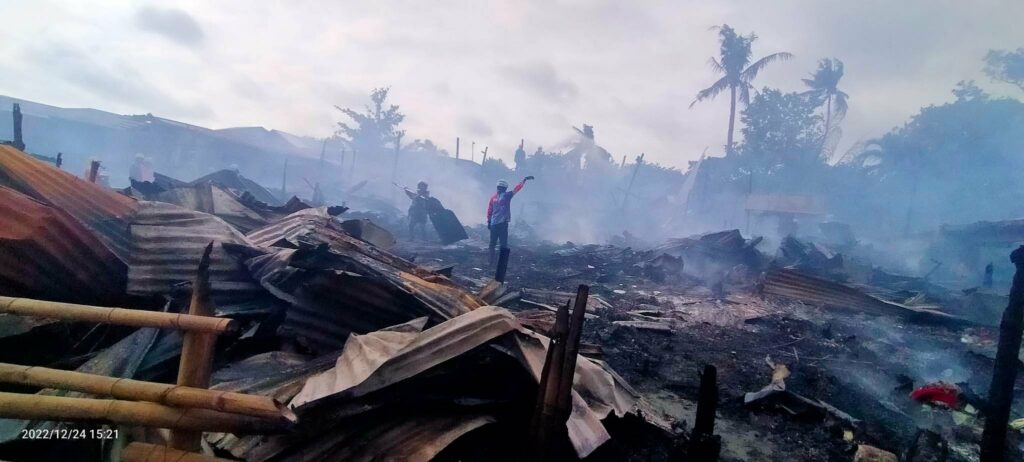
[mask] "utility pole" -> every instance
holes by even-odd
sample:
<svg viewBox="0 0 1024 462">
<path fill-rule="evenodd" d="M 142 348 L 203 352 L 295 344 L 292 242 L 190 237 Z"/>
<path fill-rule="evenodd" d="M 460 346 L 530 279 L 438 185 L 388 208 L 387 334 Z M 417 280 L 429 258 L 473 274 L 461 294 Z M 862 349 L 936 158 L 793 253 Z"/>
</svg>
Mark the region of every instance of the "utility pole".
<svg viewBox="0 0 1024 462">
<path fill-rule="evenodd" d="M 456 160 L 459 160 L 460 156 L 460 139 L 458 136 L 456 139 L 456 145 L 455 156 Z"/>
<path fill-rule="evenodd" d="M 472 141 L 471 144 L 471 161 L 474 161 L 475 163 L 475 141 Z"/>
<path fill-rule="evenodd" d="M 397 185 L 397 177 L 398 163 L 401 146 L 401 141 L 406 131 L 402 130 L 397 132 L 396 133 L 396 137 L 394 159 L 392 174 L 392 183 Z M 396 207 L 398 206 L 397 201 L 396 194 L 397 194 L 396 190 L 392 190 L 392 202 Z"/>
<path fill-rule="evenodd" d="M 482 152 L 483 157 L 482 155 L 481 167 L 483 168 L 484 165 L 487 159 L 487 156 L 488 148 L 486 145 L 484 149 Z"/>
<path fill-rule="evenodd" d="M 640 167 L 642 165 L 645 154 L 642 153 L 637 157 L 635 166 L 626 190 L 623 199 L 621 207 L 623 211 L 625 210 L 627 201 L 631 192 L 631 190 Z"/>
<path fill-rule="evenodd" d="M 288 163 L 288 159 L 286 157 L 285 161 L 284 166 L 282 173 L 281 197 L 282 202 L 286 202 L 286 183 Z"/>
</svg>

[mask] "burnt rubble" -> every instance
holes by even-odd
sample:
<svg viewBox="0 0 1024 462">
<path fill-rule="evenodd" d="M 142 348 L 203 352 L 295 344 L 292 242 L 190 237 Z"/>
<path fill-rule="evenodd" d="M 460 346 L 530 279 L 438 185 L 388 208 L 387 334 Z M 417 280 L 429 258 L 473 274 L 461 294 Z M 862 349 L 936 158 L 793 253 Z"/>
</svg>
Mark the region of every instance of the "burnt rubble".
<svg viewBox="0 0 1024 462">
<path fill-rule="evenodd" d="M 951 290 L 926 278 L 898 275 L 872 264 L 847 228 L 831 227 L 840 238 L 812 241 L 788 236 L 775 245 L 732 229 L 645 245 L 631 235 L 605 245 L 518 239 L 507 257 L 507 272 L 490 267 L 481 229 L 468 228 L 467 238 L 445 244 L 397 239 L 387 211 L 355 212 L 340 206 L 314 206 L 297 198 L 282 204 L 265 202 L 266 189 L 227 170 L 191 183 L 138 184 L 121 193 L 87 182 L 5 146 L 0 148 L 0 328 L 0 414 L 0 459 L 57 460 L 79 453 L 85 460 L 207 457 L 195 460 L 617 460 L 978 460 L 991 404 L 986 399 L 999 344 L 999 317 L 1011 299 L 990 289 Z M 118 429 L 119 445 L 100 439 L 34 441 L 20 437 L 24 432 L 93 431 Z M 1002 409 L 1011 421 L 1024 413 L 1020 400 L 1012 400 L 1021 378 L 1003 373 Z M 1018 367 L 1011 346 L 1001 346 L 1002 367 Z M 1016 430 L 1009 431 L 1007 448 L 1022 443 Z M 966 239 L 949 229 L 947 239 Z"/>
</svg>

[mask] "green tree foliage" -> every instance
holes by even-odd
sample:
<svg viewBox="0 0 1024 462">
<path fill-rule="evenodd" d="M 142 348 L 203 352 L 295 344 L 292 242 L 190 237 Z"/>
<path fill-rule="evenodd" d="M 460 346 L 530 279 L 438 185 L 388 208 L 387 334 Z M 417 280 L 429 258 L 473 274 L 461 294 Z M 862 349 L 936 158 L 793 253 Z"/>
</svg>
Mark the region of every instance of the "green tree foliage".
<svg viewBox="0 0 1024 462">
<path fill-rule="evenodd" d="M 770 63 L 791 58 L 792 54 L 784 52 L 774 53 L 759 59 L 751 64 L 752 52 L 751 47 L 757 36 L 752 33 L 746 36 L 739 35 L 728 25 L 723 25 L 714 29 L 718 31 L 720 43 L 720 54 L 718 60 L 714 57 L 709 59 L 709 63 L 715 72 L 724 75 L 709 87 L 698 92 L 695 100 L 691 103 L 690 107 L 700 101 L 712 99 L 722 92 L 728 90 L 730 94 L 730 112 L 727 136 L 727 154 L 731 154 L 733 150 L 733 137 L 737 100 L 745 105 L 749 102 L 749 91 L 753 88 L 752 82 L 760 72 Z"/>
<path fill-rule="evenodd" d="M 985 61 L 986 65 L 984 69 L 985 73 L 994 80 L 1000 81 L 1014 85 L 1024 91 L 1024 48 L 1019 48 L 1014 51 L 996 50 L 990 50 L 985 57 Z"/>
<path fill-rule="evenodd" d="M 816 114 L 817 101 L 805 95 L 794 93 L 784 93 L 776 89 L 766 88 L 756 94 L 742 115 L 744 141 L 739 149 L 742 156 L 770 170 L 777 169 L 782 165 L 802 166 L 817 163 L 821 160 L 818 147 L 823 131 L 822 117 Z"/>
<path fill-rule="evenodd" d="M 394 146 L 399 126 L 406 116 L 399 111 L 399 105 L 385 105 L 390 88 L 378 88 L 373 90 L 370 96 L 372 104 L 366 106 L 364 112 L 359 112 L 350 108 L 335 107 L 350 119 L 350 122 L 337 122 L 338 128 L 335 135 L 341 137 L 351 148 L 363 153 L 378 155 L 385 151 L 388 146 Z"/>
<path fill-rule="evenodd" d="M 1024 165 L 1024 103 L 1010 98 L 993 98 L 983 92 L 971 82 L 961 82 L 953 92 L 958 97 L 954 102 L 924 108 L 905 125 L 871 142 L 868 148 L 854 160 L 866 180 L 859 188 L 873 191 L 872 197 L 908 201 L 915 210 L 913 229 L 924 229 L 944 223 L 962 223 L 982 220 L 1018 218 L 1024 215 L 1024 185 L 1018 177 Z"/>
<path fill-rule="evenodd" d="M 821 151 L 823 156 L 828 156 L 826 147 L 829 141 L 829 135 L 836 132 L 832 130 L 833 124 L 837 124 L 845 115 L 848 109 L 848 95 L 839 89 L 838 85 L 844 73 L 844 67 L 841 60 L 833 58 L 821 59 L 817 70 L 812 74 L 811 79 L 801 79 L 809 89 L 802 94 L 825 105 L 825 113 L 824 131 L 821 142 Z"/>
</svg>

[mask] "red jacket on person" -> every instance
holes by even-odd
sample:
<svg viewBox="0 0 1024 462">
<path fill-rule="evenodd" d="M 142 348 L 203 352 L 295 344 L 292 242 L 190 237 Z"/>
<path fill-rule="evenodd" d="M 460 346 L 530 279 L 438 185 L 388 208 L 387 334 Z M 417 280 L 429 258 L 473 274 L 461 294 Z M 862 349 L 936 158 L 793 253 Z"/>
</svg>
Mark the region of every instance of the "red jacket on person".
<svg viewBox="0 0 1024 462">
<path fill-rule="evenodd" d="M 514 195 L 522 189 L 526 180 L 524 179 L 515 185 L 512 190 L 501 193 L 496 192 L 489 200 L 487 211 L 487 222 L 488 226 L 510 222 L 511 218 L 511 201 Z"/>
</svg>

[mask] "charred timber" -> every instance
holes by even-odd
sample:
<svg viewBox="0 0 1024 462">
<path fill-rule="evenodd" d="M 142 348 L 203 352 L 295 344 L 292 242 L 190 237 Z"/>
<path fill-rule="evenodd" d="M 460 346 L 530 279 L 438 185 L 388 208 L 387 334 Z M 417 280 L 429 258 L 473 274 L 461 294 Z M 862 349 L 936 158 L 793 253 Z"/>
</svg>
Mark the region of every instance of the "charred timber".
<svg viewBox="0 0 1024 462">
<path fill-rule="evenodd" d="M 1003 314 L 1000 325 L 1000 333 L 996 357 L 993 370 L 993 376 L 988 395 L 988 406 L 982 438 L 980 456 L 981 462 L 995 462 L 1005 460 L 1007 429 L 1013 396 L 1014 385 L 1018 371 L 1017 363 L 1024 330 L 1024 245 L 1011 252 L 1010 260 L 1016 267 L 1007 307 Z"/>
</svg>

